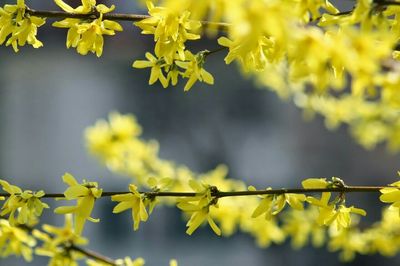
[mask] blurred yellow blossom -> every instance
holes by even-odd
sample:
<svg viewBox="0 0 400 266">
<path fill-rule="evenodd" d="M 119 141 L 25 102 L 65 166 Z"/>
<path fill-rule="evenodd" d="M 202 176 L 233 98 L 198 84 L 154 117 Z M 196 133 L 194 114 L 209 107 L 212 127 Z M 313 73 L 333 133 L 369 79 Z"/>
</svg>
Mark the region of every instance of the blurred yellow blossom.
<svg viewBox="0 0 400 266">
<path fill-rule="evenodd" d="M 144 259 L 140 257 L 135 259 L 131 259 L 130 257 L 126 257 L 123 259 L 119 259 L 116 261 L 116 265 L 127 266 L 143 266 L 145 264 L 145 260 Z"/>
<path fill-rule="evenodd" d="M 36 244 L 35 239 L 31 236 L 30 236 L 29 232 L 22 228 L 13 226 L 5 219 L 0 219 L 0 257 L 4 258 L 12 255 L 18 256 L 18 257 L 22 255 L 26 261 L 32 261 L 32 249 Z"/>
<path fill-rule="evenodd" d="M 384 188 L 379 191 L 383 194 L 380 196 L 380 200 L 383 202 L 388 203 L 392 203 L 390 207 L 398 211 L 399 213 L 399 218 L 400 216 L 400 189 L 399 191 L 400 185 L 400 181 L 398 181 L 391 184 L 390 185 L 391 187 Z"/>
<path fill-rule="evenodd" d="M 88 242 L 88 240 L 76 234 L 73 226 L 72 219 L 72 215 L 68 214 L 69 215 L 65 215 L 65 223 L 64 227 L 57 227 L 45 224 L 43 227 L 44 232 L 37 229 L 33 230 L 33 235 L 39 240 L 43 242 L 41 246 L 36 248 L 35 252 L 37 255 L 50 257 L 49 266 L 59 266 L 63 265 L 74 266 L 78 266 L 77 260 L 82 259 L 84 256 L 78 252 L 67 248 L 73 245 L 86 245 Z"/>
<path fill-rule="evenodd" d="M 306 245 L 310 239 L 313 246 L 317 247 L 321 247 L 323 245 L 326 238 L 326 229 L 318 224 L 317 224 L 316 220 L 318 216 L 318 211 L 316 207 L 310 206 L 302 211 L 294 209 L 289 210 L 283 214 L 283 223 L 282 228 L 287 235 L 291 237 L 291 241 L 292 247 L 297 249 L 302 247 Z"/>
</svg>

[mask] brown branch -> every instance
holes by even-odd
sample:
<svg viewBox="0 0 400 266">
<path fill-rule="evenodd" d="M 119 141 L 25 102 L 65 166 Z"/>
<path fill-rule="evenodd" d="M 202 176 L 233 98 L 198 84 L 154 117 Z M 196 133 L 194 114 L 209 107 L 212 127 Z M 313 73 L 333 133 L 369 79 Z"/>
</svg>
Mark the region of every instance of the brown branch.
<svg viewBox="0 0 400 266">
<path fill-rule="evenodd" d="M 400 2 L 396 1 L 392 1 L 380 0 L 377 0 L 373 1 L 373 3 L 378 5 L 385 6 L 393 5 L 396 6 L 400 5 Z"/>
<path fill-rule="evenodd" d="M 349 15 L 355 10 L 353 9 L 351 10 L 339 12 L 335 14 L 326 13 L 333 16 L 340 16 Z M 310 22 L 315 22 L 321 20 L 322 18 L 322 16 L 320 16 L 314 19 L 312 19 L 308 22 L 312 23 Z"/>
<path fill-rule="evenodd" d="M 75 251 L 80 253 L 84 255 L 89 258 L 95 259 L 96 261 L 100 261 L 107 264 L 114 266 L 117 266 L 116 261 L 112 259 L 96 252 L 91 250 L 76 246 L 77 245 L 72 245 L 67 247 L 66 248 L 66 249 Z"/>
<path fill-rule="evenodd" d="M 241 191 L 230 191 L 226 192 L 216 189 L 211 192 L 212 196 L 217 198 L 237 196 L 244 196 L 267 195 L 277 195 L 290 193 L 295 194 L 299 194 L 320 193 L 324 192 L 347 193 L 352 193 L 379 192 L 381 189 L 389 187 L 387 186 L 345 186 L 343 187 L 319 188 L 301 188 L 287 189 L 283 188 L 281 189 L 263 190 L 247 191 L 249 190 Z M 167 192 L 151 191 L 149 192 L 138 192 L 144 195 L 150 197 L 193 197 L 199 194 L 198 193 L 192 192 Z M 119 192 L 103 192 L 101 197 L 109 197 L 115 195 L 132 193 L 128 191 L 121 191 Z M 60 193 L 48 193 L 41 198 L 65 198 L 64 194 Z M 8 197 L 11 195 L 8 193 L 0 193 L 0 196 L 4 197 Z"/>
<path fill-rule="evenodd" d="M 64 19 L 66 18 L 87 19 L 92 20 L 100 17 L 100 13 L 96 12 L 88 13 L 89 14 L 72 13 L 61 11 L 34 10 L 27 7 L 26 8 L 25 12 L 30 15 L 33 16 L 45 18 L 60 18 Z M 120 21 L 129 21 L 133 22 L 140 21 L 147 18 L 152 17 L 148 15 L 137 14 L 113 13 L 103 14 L 103 19 L 109 20 Z M 208 27 L 215 27 L 220 28 L 223 30 L 227 30 L 231 24 L 227 23 L 219 22 L 204 21 L 200 21 L 203 26 Z"/>
</svg>

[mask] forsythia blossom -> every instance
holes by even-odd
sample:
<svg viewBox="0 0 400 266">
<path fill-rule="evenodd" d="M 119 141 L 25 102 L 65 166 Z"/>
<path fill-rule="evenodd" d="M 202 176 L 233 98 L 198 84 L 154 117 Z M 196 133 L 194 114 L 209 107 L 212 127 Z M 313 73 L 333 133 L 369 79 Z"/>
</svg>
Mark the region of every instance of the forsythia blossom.
<svg viewBox="0 0 400 266">
<path fill-rule="evenodd" d="M 73 250 L 67 249 L 72 245 L 85 245 L 89 242 L 84 238 L 75 233 L 72 221 L 72 215 L 65 215 L 65 223 L 64 227 L 55 227 L 47 224 L 43 225 L 44 232 L 36 229 L 32 232 L 35 237 L 43 242 L 42 246 L 36 248 L 35 252 L 37 255 L 50 257 L 49 266 L 59 266 L 63 265 L 74 266 L 78 266 L 77 260 L 83 258 L 82 254 Z"/>
<path fill-rule="evenodd" d="M 138 230 L 141 221 L 147 221 L 148 215 L 146 208 L 148 201 L 145 196 L 139 193 L 136 186 L 130 183 L 129 188 L 130 193 L 117 195 L 112 195 L 112 201 L 118 201 L 119 203 L 113 208 L 113 213 L 119 213 L 124 211 L 131 208 L 134 230 Z"/>
<path fill-rule="evenodd" d="M 25 260 L 30 261 L 32 260 L 32 249 L 36 244 L 35 239 L 25 230 L 21 228 L 10 225 L 9 221 L 4 219 L 0 219 L 0 257 L 7 257 L 11 255 L 20 256 L 22 255 Z"/>
<path fill-rule="evenodd" d="M 149 81 L 149 85 L 154 84 L 158 79 L 164 88 L 168 87 L 170 80 L 172 85 L 176 85 L 178 81 L 178 77 L 180 76 L 188 79 L 183 91 L 188 91 L 197 80 L 202 81 L 208 84 L 214 84 L 214 78 L 209 72 L 204 69 L 204 65 L 206 57 L 210 52 L 206 50 L 193 55 L 190 51 L 187 50 L 183 53 L 185 54 L 184 61 L 178 58 L 176 58 L 171 64 L 167 63 L 163 57 L 158 58 L 148 52 L 147 52 L 145 56 L 148 60 L 136 60 L 131 67 L 140 68 L 151 68 L 151 72 Z"/>
<path fill-rule="evenodd" d="M 253 212 L 252 217 L 256 218 L 264 213 L 265 213 L 265 219 L 269 220 L 275 215 L 276 215 L 282 211 L 287 203 L 293 208 L 299 210 L 304 210 L 303 203 L 306 199 L 306 195 L 300 194 L 284 193 L 286 194 L 274 195 L 270 195 L 262 196 L 262 199 L 257 207 Z M 252 191 L 257 190 L 251 185 L 248 190 Z M 270 188 L 266 189 L 270 191 Z"/>
<path fill-rule="evenodd" d="M 164 88 L 168 87 L 168 81 L 163 72 L 163 69 L 166 65 L 165 61 L 162 57 L 161 59 L 157 58 L 153 55 L 151 53 L 147 52 L 144 56 L 149 60 L 136 60 L 132 65 L 132 67 L 139 68 L 144 68 L 151 67 L 151 71 L 149 81 L 149 85 L 150 85 L 154 84 L 158 79 Z"/>
<path fill-rule="evenodd" d="M 134 259 L 134 260 L 129 257 L 125 257 L 124 259 L 120 259 L 116 261 L 117 266 L 118 265 L 125 266 L 143 266 L 145 264 L 145 260 L 144 259 L 139 257 L 139 258 Z"/>
<path fill-rule="evenodd" d="M 186 61 L 176 61 L 175 63 L 186 71 L 182 73 L 182 77 L 189 78 L 184 88 L 184 91 L 188 91 L 193 85 L 197 80 L 202 81 L 208 84 L 214 84 L 214 79 L 212 75 L 203 68 L 207 54 L 210 52 L 208 51 L 199 52 L 195 56 L 189 51 L 185 51 L 185 55 Z"/>
<path fill-rule="evenodd" d="M 144 68 L 151 67 L 151 72 L 149 82 L 150 85 L 159 80 L 164 88 L 168 87 L 170 80 L 172 85 L 176 85 L 178 81 L 178 77 L 189 78 L 184 88 L 185 91 L 189 90 L 197 80 L 205 82 L 209 84 L 213 84 L 214 80 L 213 76 L 203 68 L 206 55 L 210 52 L 206 51 L 199 52 L 195 55 L 186 49 L 185 44 L 186 40 L 195 40 L 201 37 L 194 32 L 202 26 L 199 21 L 189 20 L 190 12 L 168 7 L 155 7 L 152 2 L 148 1 L 147 4 L 149 11 L 150 17 L 135 23 L 135 25 L 141 28 L 143 34 L 153 34 L 156 44 L 154 50 L 155 56 L 148 52 L 145 55 L 148 60 L 136 60 L 132 66 L 136 68 Z M 179 68 L 183 68 L 182 72 Z"/>
<path fill-rule="evenodd" d="M 76 234 L 80 235 L 82 233 L 86 220 L 93 222 L 98 222 L 100 219 L 94 219 L 90 217 L 96 199 L 100 197 L 102 193 L 102 189 L 98 189 L 98 184 L 95 182 L 84 182 L 83 184 L 79 184 L 74 177 L 70 174 L 66 173 L 62 178 L 64 182 L 70 186 L 64 193 L 66 200 L 77 200 L 77 206 L 67 206 L 59 207 L 55 209 L 55 213 L 62 214 L 73 213 L 75 217 L 75 230 Z"/>
<path fill-rule="evenodd" d="M 301 211 L 299 210 L 291 209 L 283 214 L 283 222 L 282 229 L 287 235 L 291 237 L 291 242 L 292 246 L 296 249 L 300 248 L 306 245 L 309 239 L 313 246 L 320 247 L 324 244 L 326 236 L 325 235 L 326 228 L 319 225 L 316 221 L 318 216 L 318 212 L 317 208 L 313 206 L 309 206 L 309 207 Z"/>
<path fill-rule="evenodd" d="M 221 236 L 221 231 L 220 229 L 209 214 L 210 210 L 212 206 L 218 207 L 216 198 L 212 197 L 211 193 L 212 187 L 208 185 L 203 184 L 195 180 L 190 180 L 189 185 L 196 193 L 196 197 L 191 197 L 183 198 L 179 199 L 176 206 L 185 212 L 192 214 L 187 224 L 188 229 L 187 229 L 186 233 L 190 235 L 206 220 L 212 229 L 217 235 Z"/>
<path fill-rule="evenodd" d="M 397 210 L 399 213 L 399 218 L 400 216 L 400 181 L 390 184 L 391 187 L 384 188 L 379 191 L 383 194 L 380 196 L 380 200 L 383 202 L 387 203 L 391 203 L 391 208 Z"/>
<path fill-rule="evenodd" d="M 26 11 L 26 8 L 24 0 L 17 0 L 17 5 L 5 5 L 2 9 L 0 6 L 0 45 L 5 42 L 7 38 L 6 46 L 11 45 L 16 53 L 19 51 L 18 46 L 23 46 L 27 43 L 31 45 L 35 48 L 38 48 L 44 45 L 36 37 L 37 33 L 37 29 L 45 23 L 45 19 L 29 15 Z"/>
<path fill-rule="evenodd" d="M 1 209 L 0 215 L 2 216 L 9 215 L 8 219 L 11 225 L 14 226 L 18 224 L 24 224 L 33 225 L 38 222 L 38 217 L 40 217 L 42 213 L 44 208 L 50 208 L 46 203 L 41 202 L 40 198 L 45 195 L 44 191 L 33 192 L 29 190 L 21 191 L 23 190 L 14 185 L 10 185 L 6 180 L 0 180 L 0 184 L 4 191 L 8 192 L 10 195 L 6 201 Z M 15 214 L 18 210 L 18 216 L 15 220 Z"/>
<path fill-rule="evenodd" d="M 353 207 L 355 206 L 347 207 L 344 204 L 344 199 L 340 197 L 344 195 L 339 196 L 334 202 L 330 202 L 331 192 L 323 192 L 321 198 L 317 199 L 313 197 L 307 197 L 307 201 L 311 204 L 319 208 L 319 215 L 316 222 L 320 225 L 331 225 L 332 223 L 336 225 L 337 230 L 350 227 L 351 223 L 351 213 L 360 215 L 365 216 L 366 214 L 365 210 L 358 208 Z M 329 186 L 336 186 L 337 181 L 342 182 L 339 178 L 332 178 L 332 182 L 329 182 L 324 179 L 311 178 L 302 182 L 304 188 L 326 188 Z"/>
<path fill-rule="evenodd" d="M 200 38 L 200 35 L 193 33 L 201 27 L 201 22 L 189 20 L 190 12 L 186 11 L 181 14 L 172 9 L 165 7 L 155 7 L 151 1 L 147 1 L 147 6 L 151 17 L 147 18 L 135 23 L 135 25 L 141 28 L 143 34 L 154 34 L 155 48 L 155 53 L 158 58 L 163 58 L 167 64 L 171 64 L 175 58 L 176 54 L 180 60 L 185 60 L 185 42 L 188 40 L 195 40 Z"/>
<path fill-rule="evenodd" d="M 115 31 L 121 31 L 123 30 L 120 24 L 114 21 L 108 20 L 103 20 L 103 15 L 114 10 L 115 6 L 108 7 L 102 4 L 96 5 L 96 0 L 82 0 L 82 5 L 74 9 L 70 6 L 61 0 L 55 0 L 56 4 L 65 11 L 71 13 L 88 14 L 96 11 L 100 14 L 98 18 L 91 20 L 76 19 L 72 18 L 67 18 L 61 21 L 54 22 L 53 26 L 61 28 L 69 28 L 66 43 L 67 48 L 73 47 L 76 48 L 79 54 L 85 55 L 89 52 L 96 53 L 97 57 L 101 56 L 103 51 L 104 39 L 103 35 L 115 35 Z"/>
<path fill-rule="evenodd" d="M 353 214 L 365 215 L 365 211 L 351 206 L 345 206 L 344 195 L 339 192 L 337 197 L 331 200 L 331 192 L 323 192 L 321 196 L 307 197 L 308 206 L 302 210 L 304 198 L 303 194 L 294 194 L 288 193 L 269 197 L 263 196 L 261 201 L 255 197 L 220 197 L 216 207 L 215 191 L 242 191 L 247 188 L 243 181 L 228 178 L 227 166 L 220 166 L 213 170 L 202 174 L 195 173 L 186 167 L 159 157 L 157 143 L 143 140 L 140 135 L 141 129 L 133 116 L 113 113 L 108 121 L 102 120 L 86 131 L 87 137 L 87 146 L 93 154 L 99 157 L 111 170 L 130 176 L 136 180 L 140 180 L 140 185 L 154 192 L 163 191 L 168 187 L 168 191 L 185 192 L 192 190 L 196 191 L 196 197 L 182 197 L 177 202 L 177 206 L 190 216 L 187 231 L 190 235 L 202 224 L 207 220 L 213 230 L 225 236 L 231 235 L 238 229 L 253 236 L 259 246 L 266 247 L 273 243 L 280 244 L 290 237 L 294 247 L 300 247 L 306 244 L 309 238 L 314 246 L 321 246 L 326 244 L 330 250 L 340 252 L 341 258 L 348 260 L 357 253 L 366 254 L 380 253 L 386 256 L 391 256 L 400 251 L 398 233 L 400 229 L 399 217 L 397 208 L 384 211 L 382 221 L 375 224 L 370 228 L 360 231 L 354 230 L 358 220 Z M 140 205 L 147 212 L 155 202 L 139 193 L 135 187 L 136 193 L 117 195 L 122 197 L 117 206 L 129 209 L 135 204 L 139 214 L 136 220 L 140 223 Z M 341 188 L 345 187 L 344 183 L 338 178 L 327 179 L 323 178 L 308 178 L 301 183 L 305 189 L 312 189 Z M 286 203 L 292 206 L 284 214 L 277 215 Z M 249 219 L 258 207 L 260 213 L 258 218 Z M 167 198 L 163 198 L 160 203 L 170 203 Z M 269 220 L 262 217 L 265 212 Z M 260 212 L 265 209 L 263 205 L 267 205 L 266 211 Z M 211 187 L 205 184 L 212 184 L 216 187 Z M 164 179 L 167 175 L 172 180 Z M 390 189 L 397 191 L 397 186 Z"/>
</svg>

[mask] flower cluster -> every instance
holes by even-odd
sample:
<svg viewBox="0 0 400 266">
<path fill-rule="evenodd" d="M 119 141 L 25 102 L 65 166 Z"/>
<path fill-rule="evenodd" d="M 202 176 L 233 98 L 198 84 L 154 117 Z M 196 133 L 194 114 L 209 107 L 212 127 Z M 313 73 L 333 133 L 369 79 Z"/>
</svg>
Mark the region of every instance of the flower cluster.
<svg viewBox="0 0 400 266">
<path fill-rule="evenodd" d="M 73 245 L 85 245 L 89 242 L 84 238 L 75 233 L 72 221 L 72 215 L 65 215 L 65 225 L 62 227 L 55 227 L 47 224 L 43 225 L 43 231 L 35 229 L 32 235 L 42 242 L 42 246 L 36 248 L 35 253 L 40 256 L 45 256 L 50 257 L 49 265 L 52 266 L 61 265 L 65 265 L 78 266 L 77 260 L 84 258 L 80 253 L 69 248 Z"/>
<path fill-rule="evenodd" d="M 323 192 L 320 199 L 317 199 L 313 197 L 308 197 L 307 200 L 309 203 L 319 208 L 319 215 L 317 219 L 317 223 L 321 225 L 329 225 L 333 224 L 336 228 L 339 231 L 345 228 L 349 228 L 351 224 L 351 218 L 350 214 L 353 213 L 361 215 L 366 217 L 366 212 L 362 209 L 356 208 L 352 206 L 350 207 L 345 207 L 344 193 L 341 193 L 334 201 L 330 202 L 331 192 Z M 319 188 L 336 187 L 339 183 L 339 188 L 343 184 L 341 180 L 336 178 L 333 178 L 332 182 L 329 182 L 324 179 L 319 179 L 311 178 L 306 180 L 302 183 L 304 188 Z"/>
<path fill-rule="evenodd" d="M 10 224 L 14 226 L 18 224 L 26 224 L 30 226 L 35 225 L 38 221 L 38 217 L 40 217 L 42 213 L 44 208 L 50 208 L 46 203 L 41 202 L 40 198 L 41 198 L 45 195 L 44 191 L 33 192 L 29 190 L 22 191 L 22 189 L 14 185 L 10 185 L 6 180 L 0 180 L 0 184 L 4 190 L 10 194 L 8 198 L 4 204 L 1 209 L 0 215 L 3 216 L 8 215 L 8 219 Z M 15 217 L 16 213 L 18 214 L 17 220 Z"/>
<path fill-rule="evenodd" d="M 164 59 L 167 64 L 172 64 L 173 60 L 177 57 L 181 60 L 185 60 L 185 42 L 188 40 L 195 40 L 200 39 L 200 35 L 194 33 L 201 27 L 201 23 L 198 21 L 189 20 L 190 12 L 186 11 L 181 14 L 178 10 L 162 7 L 155 7 L 151 1 L 147 1 L 148 12 L 151 18 L 144 19 L 134 24 L 142 29 L 142 33 L 154 35 L 154 41 L 156 42 L 154 51 L 157 57 Z"/>
<path fill-rule="evenodd" d="M 26 11 L 25 0 L 17 0 L 17 5 L 5 5 L 2 9 L 0 6 L 0 45 L 2 45 L 5 41 L 7 46 L 11 45 L 16 53 L 19 51 L 18 46 L 23 46 L 27 43 L 31 45 L 35 48 L 38 48 L 44 45 L 36 37 L 37 33 L 37 29 L 45 23 L 45 19 L 34 16 L 29 15 Z"/>
<path fill-rule="evenodd" d="M 298 248 L 304 246 L 310 237 L 312 243 L 317 246 L 327 243 L 330 250 L 342 252 L 341 259 L 350 260 L 357 253 L 364 254 L 368 253 L 383 252 L 384 246 L 375 244 L 373 249 L 369 244 L 372 240 L 371 235 L 380 237 L 389 230 L 394 233 L 394 225 L 384 230 L 378 224 L 367 231 L 357 232 L 356 228 L 358 220 L 356 214 L 362 216 L 366 214 L 364 210 L 345 204 L 345 193 L 338 193 L 336 197 L 332 199 L 332 192 L 321 192 L 319 196 L 306 196 L 302 193 L 287 193 L 269 194 L 259 197 L 217 197 L 219 191 L 245 191 L 247 186 L 240 180 L 227 179 L 227 168 L 222 166 L 203 174 L 198 174 L 183 166 L 177 165 L 172 162 L 160 159 L 155 149 L 150 156 L 130 156 L 130 154 L 140 154 L 154 145 L 154 141 L 148 142 L 141 139 L 139 134 L 131 134 L 130 138 L 123 139 L 126 149 L 117 150 L 122 153 L 109 159 L 107 150 L 95 149 L 95 155 L 113 171 L 130 176 L 143 186 L 151 189 L 150 194 L 138 192 L 137 188 L 131 185 L 130 193 L 125 195 L 117 195 L 122 199 L 118 208 L 131 208 L 133 217 L 135 223 L 142 221 L 141 216 L 147 218 L 143 211 L 147 209 L 146 195 L 153 195 L 152 191 L 165 191 L 165 189 L 157 190 L 158 184 L 162 183 L 170 185 L 168 191 L 185 192 L 194 191 L 195 196 L 182 197 L 177 200 L 176 205 L 188 215 L 187 233 L 192 234 L 202 223 L 208 223 L 215 233 L 225 236 L 229 236 L 239 229 L 255 237 L 257 243 L 261 246 L 266 247 L 273 243 L 278 244 L 283 242 L 286 238 L 291 237 L 293 245 Z M 125 121 L 124 128 L 141 128 L 132 116 L 113 113 L 108 122 L 103 120 L 87 130 L 91 135 L 87 137 L 87 147 L 93 152 L 92 147 L 97 145 L 97 134 L 103 135 L 103 128 L 108 128 L 116 120 Z M 318 191 L 326 189 L 334 189 L 338 191 L 345 188 L 343 181 L 338 178 L 327 179 L 323 178 L 310 178 L 301 182 L 305 191 Z M 112 150 L 116 144 L 112 138 L 102 144 Z M 169 200 L 160 197 L 160 203 L 171 204 Z M 292 207 L 280 214 L 287 204 Z M 165 176 L 169 176 L 171 180 L 162 181 Z M 249 193 L 254 192 L 255 188 L 249 187 Z M 391 244 L 397 243 L 393 235 Z M 117 158 L 120 162 L 109 164 Z M 147 180 L 150 175 L 151 181 L 147 183 L 142 180 Z M 395 186 L 390 191 L 398 190 Z M 306 208 L 303 203 L 309 203 Z M 363 241 L 362 247 L 358 244 Z M 382 196 L 382 201 L 387 200 Z"/>
<path fill-rule="evenodd" d="M 96 5 L 96 0 L 82 0 L 82 5 L 74 9 L 63 1 L 61 0 L 55 0 L 56 4 L 66 12 L 77 14 L 92 14 L 95 10 L 99 14 L 98 18 L 91 20 L 67 18 L 61 21 L 54 22 L 52 26 L 62 28 L 69 28 L 66 43 L 67 48 L 71 47 L 76 48 L 79 54 L 85 55 L 89 52 L 95 53 L 99 58 L 102 54 L 103 50 L 104 39 L 103 35 L 115 35 L 115 31 L 121 31 L 123 30 L 120 24 L 114 21 L 103 19 L 103 15 L 114 10 L 115 6 L 108 7 L 102 4 Z"/>
<path fill-rule="evenodd" d="M 399 218 L 400 216 L 400 181 L 390 184 L 390 187 L 384 188 L 381 191 L 382 195 L 380 196 L 380 200 L 383 202 L 387 203 L 391 203 L 391 204 L 390 208 L 399 212 Z"/>
<path fill-rule="evenodd" d="M 0 257 L 4 258 L 10 256 L 10 255 L 21 256 L 27 261 L 32 261 L 32 249 L 36 244 L 36 240 L 27 232 L 23 229 L 19 227 L 10 225 L 8 221 L 4 219 L 0 219 Z"/>
<path fill-rule="evenodd" d="M 190 52 L 186 49 L 184 62 L 178 58 L 171 64 L 169 64 L 162 58 L 157 58 L 150 53 L 146 53 L 146 57 L 149 61 L 143 60 L 136 60 L 132 66 L 136 68 L 144 68 L 151 67 L 151 72 L 149 82 L 150 85 L 155 83 L 158 79 L 165 89 L 168 86 L 170 82 L 174 85 L 176 85 L 178 81 L 178 77 L 189 78 L 184 88 L 184 91 L 189 91 L 196 81 L 202 81 L 208 84 L 213 84 L 214 80 L 213 76 L 203 68 L 204 63 L 209 51 L 204 51 L 200 52 L 195 55 Z"/>
<path fill-rule="evenodd" d="M 264 213 L 266 219 L 269 220 L 275 215 L 276 215 L 282 211 L 287 203 L 294 209 L 299 210 L 304 210 L 303 202 L 306 200 L 306 196 L 303 194 L 299 194 L 285 193 L 278 195 L 270 195 L 262 196 L 260 203 L 254 211 L 252 215 L 253 218 L 256 218 Z M 250 185 L 249 190 L 252 191 L 256 191 L 255 187 L 251 186 Z M 267 191 L 272 188 L 268 188 Z"/>
<path fill-rule="evenodd" d="M 177 207 L 185 212 L 191 214 L 190 218 L 187 224 L 188 229 L 187 229 L 186 233 L 190 235 L 206 220 L 214 232 L 214 233 L 221 236 L 221 231 L 210 215 L 210 207 L 218 207 L 217 202 L 217 198 L 212 195 L 212 191 L 215 191 L 216 187 L 213 187 L 209 185 L 203 184 L 195 180 L 190 180 L 189 185 L 196 193 L 195 197 L 182 198 L 178 200 Z"/>
<path fill-rule="evenodd" d="M 196 33 L 201 27 L 201 22 L 190 19 L 190 12 L 166 7 L 155 7 L 153 3 L 148 0 L 147 5 L 150 17 L 135 23 L 135 25 L 141 28 L 143 34 L 152 34 L 156 43 L 154 48 L 155 56 L 148 52 L 146 54 L 147 61 L 143 60 L 136 60 L 132 66 L 136 68 L 144 68 L 151 67 L 151 72 L 149 82 L 150 85 L 154 84 L 158 79 L 164 88 L 168 87 L 170 83 L 175 86 L 178 82 L 178 76 L 189 79 L 188 80 L 183 90 L 188 91 L 196 81 L 202 81 L 208 84 L 213 84 L 214 80 L 213 76 L 203 68 L 206 56 L 210 52 L 206 50 L 195 54 L 186 49 L 185 42 L 189 40 L 195 40 L 200 39 L 200 35 Z"/>
<path fill-rule="evenodd" d="M 316 0 L 310 1 L 264 1 L 256 0 L 242 1 L 238 0 L 198 1 L 192 0 L 146 1 L 149 15 L 129 14 L 113 14 L 115 6 L 108 7 L 93 0 L 83 0 L 77 8 L 72 7 L 62 0 L 54 1 L 64 12 L 65 19 L 55 22 L 53 26 L 68 29 L 66 47 L 75 47 L 80 54 L 94 53 L 98 56 L 102 55 L 105 35 L 112 35 L 123 29 L 117 20 L 130 20 L 147 35 L 153 35 L 155 46 L 144 54 L 147 60 L 135 60 L 132 66 L 136 68 L 150 68 L 149 85 L 159 81 L 163 87 L 178 84 L 180 78 L 187 79 L 184 90 L 189 91 L 197 80 L 212 85 L 215 77 L 203 68 L 207 56 L 216 51 L 226 50 L 225 64 L 237 62 L 243 72 L 254 77 L 258 83 L 276 92 L 279 96 L 292 99 L 297 106 L 305 110 L 308 115 L 316 113 L 325 117 L 327 126 L 332 129 L 341 124 L 348 124 L 351 133 L 360 144 L 370 149 L 385 141 L 391 151 L 399 150 L 400 121 L 397 110 L 400 105 L 400 97 L 397 89 L 400 83 L 399 53 L 397 43 L 400 36 L 398 18 L 400 14 L 397 4 L 390 1 L 357 0 L 353 8 L 348 10 L 340 10 L 329 1 Z M 38 28 L 44 24 L 47 13 L 28 8 L 23 0 L 16 0 L 16 5 L 4 5 L 0 10 L 0 44 L 11 45 L 17 52 L 19 46 L 29 44 L 36 48 L 43 45 L 36 37 Z M 197 53 L 188 49 L 187 42 L 198 40 L 207 33 L 217 39 L 221 47 L 210 52 L 203 48 Z"/>
</svg>

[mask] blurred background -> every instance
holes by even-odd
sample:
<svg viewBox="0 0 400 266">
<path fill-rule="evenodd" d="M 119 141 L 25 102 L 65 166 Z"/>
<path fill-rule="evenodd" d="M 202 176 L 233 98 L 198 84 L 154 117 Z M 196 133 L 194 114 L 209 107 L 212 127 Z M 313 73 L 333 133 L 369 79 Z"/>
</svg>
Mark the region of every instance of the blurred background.
<svg viewBox="0 0 400 266">
<path fill-rule="evenodd" d="M 103 56 L 99 59 L 93 55 L 81 56 L 73 49 L 67 50 L 65 46 L 66 30 L 51 28 L 53 20 L 49 19 L 46 25 L 41 28 L 38 37 L 45 43 L 42 49 L 23 47 L 16 55 L 10 47 L 0 47 L 0 177 L 27 189 L 43 189 L 47 192 L 62 192 L 66 188 L 60 177 L 68 171 L 79 179 L 97 180 L 106 191 L 125 190 L 130 179 L 113 175 L 86 152 L 83 141 L 83 129 L 113 111 L 135 114 L 144 131 L 143 138 L 159 140 L 161 157 L 186 165 L 195 171 L 204 172 L 223 162 L 230 168 L 230 177 L 240 179 L 258 187 L 299 187 L 301 180 L 310 177 L 342 177 L 348 185 L 382 185 L 398 180 L 399 154 L 389 154 L 382 146 L 370 152 L 355 144 L 344 127 L 333 132 L 327 131 L 321 118 L 306 122 L 302 117 L 302 113 L 289 102 L 284 102 L 268 90 L 257 88 L 252 81 L 243 77 L 234 64 L 227 66 L 223 62 L 224 52 L 211 56 L 205 66 L 215 77 L 215 86 L 198 83 L 187 93 L 183 92 L 183 82 L 178 86 L 165 89 L 158 85 L 148 86 L 149 71 L 130 68 L 134 60 L 143 58 L 146 51 L 152 50 L 153 44 L 151 37 L 140 35 L 139 31 L 129 23 L 122 23 L 125 31 L 113 37 L 106 37 Z M 84 234 L 90 239 L 89 248 L 113 258 L 128 256 L 145 258 L 147 265 L 167 265 L 170 258 L 176 258 L 181 266 L 222 265 L 336 265 L 340 263 L 335 253 L 309 247 L 298 250 L 292 250 L 289 243 L 264 249 L 259 248 L 250 236 L 239 233 L 229 238 L 218 238 L 206 226 L 190 237 L 185 234 L 185 223 L 179 211 L 173 208 L 159 208 L 151 216 L 148 222 L 141 224 L 139 232 L 132 231 L 130 214 L 111 215 L 114 204 L 107 199 L 97 200 L 93 216 L 102 219 L 98 224 L 87 223 Z M 369 214 L 366 220 L 372 222 L 379 219 L 381 205 L 375 195 L 348 195 L 348 202 L 366 209 Z M 350 265 L 398 265 L 400 257 L 387 258 L 376 256 L 358 256 Z M 133 1 L 117 2 L 117 12 L 144 13 Z M 25 1 L 34 9 L 59 10 L 52 1 Z M 195 51 L 206 49 L 213 50 L 218 46 L 215 40 L 205 40 L 190 47 Z M 62 226 L 64 219 L 46 210 L 42 222 Z M 26 265 L 22 259 L 0 259 L 0 265 Z M 36 257 L 30 265 L 46 265 L 48 258 Z M 47 201 L 54 208 L 62 203 Z"/>
</svg>

